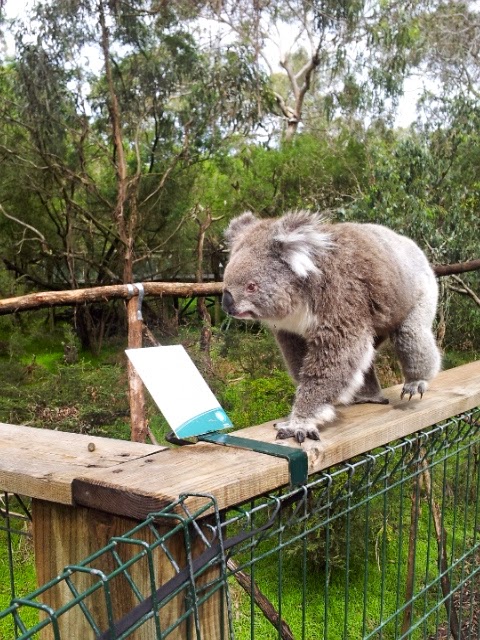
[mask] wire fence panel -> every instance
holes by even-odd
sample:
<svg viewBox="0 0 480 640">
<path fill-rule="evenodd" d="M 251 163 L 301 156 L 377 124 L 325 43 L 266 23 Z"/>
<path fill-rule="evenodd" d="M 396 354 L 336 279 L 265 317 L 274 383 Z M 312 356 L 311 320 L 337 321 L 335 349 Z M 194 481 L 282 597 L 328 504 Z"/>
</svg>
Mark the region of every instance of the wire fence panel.
<svg viewBox="0 0 480 640">
<path fill-rule="evenodd" d="M 121 638 L 267 640 L 449 639 L 460 640 L 480 639 L 480 409 L 476 409 L 310 477 L 307 485 L 261 497 L 220 513 L 212 496 L 203 496 L 203 506 L 194 512 L 188 510 L 188 496 L 183 496 L 77 565 L 66 568 L 60 576 L 25 596 L 12 589 L 10 606 L 0 612 L 0 637 L 8 638 Z M 63 604 L 53 607 L 48 604 L 59 600 L 51 594 L 61 588 Z M 11 520 L 2 529 L 10 532 Z"/>
</svg>

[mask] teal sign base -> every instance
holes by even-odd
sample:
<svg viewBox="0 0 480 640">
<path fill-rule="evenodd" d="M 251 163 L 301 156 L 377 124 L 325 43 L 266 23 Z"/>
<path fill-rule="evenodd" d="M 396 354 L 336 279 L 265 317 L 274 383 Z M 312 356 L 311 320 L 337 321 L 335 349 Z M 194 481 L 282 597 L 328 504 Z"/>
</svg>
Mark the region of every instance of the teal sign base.
<svg viewBox="0 0 480 640">
<path fill-rule="evenodd" d="M 227 415 L 221 407 L 217 407 L 217 408 L 207 411 L 192 418 L 175 429 L 175 432 L 178 437 L 187 437 L 196 436 L 228 428 L 233 426 Z"/>
</svg>

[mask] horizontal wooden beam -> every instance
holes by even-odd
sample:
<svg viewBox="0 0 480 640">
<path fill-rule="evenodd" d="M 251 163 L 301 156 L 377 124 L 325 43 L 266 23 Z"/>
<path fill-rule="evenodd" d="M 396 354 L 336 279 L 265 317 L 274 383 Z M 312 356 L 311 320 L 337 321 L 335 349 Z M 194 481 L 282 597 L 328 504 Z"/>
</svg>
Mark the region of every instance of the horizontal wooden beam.
<svg viewBox="0 0 480 640">
<path fill-rule="evenodd" d="M 0 490 L 6 491 L 61 504 L 72 504 L 72 496 L 71 485 L 74 478 L 82 476 L 95 469 L 104 469 L 109 467 L 120 468 L 124 463 L 162 451 L 165 447 L 99 437 L 0 423 Z"/>
<path fill-rule="evenodd" d="M 62 306 L 99 302 L 104 302 L 114 299 L 128 299 L 139 294 L 138 290 L 134 285 L 132 291 L 132 285 L 121 284 L 117 285 L 106 286 L 72 290 L 56 291 L 34 293 L 12 298 L 0 299 L 0 315 L 47 307 Z M 185 298 L 197 296 L 218 296 L 222 294 L 222 282 L 200 283 L 142 282 L 145 296 L 171 296 Z"/>
<path fill-rule="evenodd" d="M 140 519 L 174 501 L 180 494 L 207 493 L 215 497 L 221 510 L 289 484 L 288 462 L 284 460 L 260 453 L 213 444 L 198 443 L 191 446 L 168 450 L 123 465 L 119 472 L 113 469 L 96 470 L 73 482 L 73 499 L 80 504 Z M 322 428 L 321 442 L 311 441 L 298 445 L 291 441 L 284 443 L 289 446 L 303 446 L 309 458 L 309 474 L 314 473 L 432 425 L 480 405 L 480 361 L 443 372 L 436 378 L 423 398 L 400 399 L 401 384 L 384 391 L 390 401 L 390 405 L 356 405 L 340 408 L 338 420 Z M 265 442 L 276 442 L 273 421 L 262 425 L 243 429 L 237 435 Z M 200 507 L 202 500 L 194 497 L 189 500 L 192 509 Z"/>
<path fill-rule="evenodd" d="M 131 285 L 119 284 L 120 285 L 101 286 L 74 290 L 52 291 L 34 293 L 12 298 L 0 299 L 0 315 L 47 307 L 62 306 L 99 302 L 104 302 L 114 299 L 127 299 L 134 295 L 138 295 L 137 288 L 132 292 Z M 186 298 L 197 296 L 218 296 L 222 294 L 223 282 L 196 283 L 168 282 L 144 282 L 143 284 L 145 296 L 170 296 Z M 439 277 L 471 271 L 480 269 L 480 259 L 462 263 L 439 265 L 432 265 L 435 274 Z"/>
<path fill-rule="evenodd" d="M 179 448 L 165 448 L 105 438 L 100 438 L 27 427 L 0 424 L 0 489 L 64 504 L 79 504 L 121 516 L 142 519 L 151 512 L 159 510 L 177 499 L 180 494 L 206 493 L 215 497 L 221 510 L 276 489 L 289 483 L 288 461 L 253 451 L 202 442 Z M 289 440 L 286 445 L 304 448 L 309 458 L 309 474 L 317 472 L 471 409 L 480 406 L 480 361 L 442 372 L 434 381 L 423 399 L 400 400 L 401 384 L 385 390 L 390 405 L 357 405 L 339 408 L 337 420 L 322 429 L 321 442 L 307 441 L 301 446 Z M 241 437 L 278 444 L 272 421 L 265 424 L 240 430 Z M 201 506 L 203 499 L 191 497 L 188 505 L 193 509 Z"/>
</svg>

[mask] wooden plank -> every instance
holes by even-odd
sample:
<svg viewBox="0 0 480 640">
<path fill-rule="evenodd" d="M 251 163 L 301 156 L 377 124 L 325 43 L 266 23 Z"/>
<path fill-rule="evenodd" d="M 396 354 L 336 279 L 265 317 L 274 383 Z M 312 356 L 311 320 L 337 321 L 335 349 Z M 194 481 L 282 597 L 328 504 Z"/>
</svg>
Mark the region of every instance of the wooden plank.
<svg viewBox="0 0 480 640">
<path fill-rule="evenodd" d="M 303 446 L 309 457 L 309 473 L 316 472 L 387 443 L 433 425 L 480 405 L 480 360 L 462 366 L 441 372 L 433 382 L 423 398 L 415 397 L 410 400 L 400 398 L 403 384 L 397 385 L 384 390 L 384 394 L 390 401 L 389 405 L 364 404 L 338 408 L 338 419 L 321 428 L 321 444 L 309 440 Z M 241 436 L 274 442 L 273 421 L 261 426 L 242 430 Z M 301 446 L 289 441 L 289 446 Z"/>
<path fill-rule="evenodd" d="M 129 461 L 144 457 L 163 450 L 163 447 L 106 438 L 0 423 L 0 489 L 63 504 L 72 504 L 71 482 L 74 478 L 87 472 L 92 469 L 115 467 Z"/>
<path fill-rule="evenodd" d="M 95 470 L 75 480 L 73 484 L 74 498 L 78 503 L 119 514 L 140 518 L 171 503 L 182 493 L 207 493 L 216 497 L 220 510 L 239 503 L 289 483 L 287 461 L 259 453 L 203 443 L 174 450 L 167 450 L 140 460 L 126 463 L 119 469 Z M 313 473 L 434 424 L 480 405 L 480 361 L 440 373 L 423 399 L 400 400 L 401 384 L 386 390 L 391 405 L 358 405 L 340 408 L 338 419 L 322 429 L 322 442 L 309 441 L 303 445 L 309 457 L 309 473 Z M 272 422 L 244 429 L 238 435 L 267 442 L 275 442 L 275 431 Z M 189 504 L 192 509 L 199 507 L 202 499 L 191 498 Z M 302 446 L 287 440 L 287 446 Z"/>
<path fill-rule="evenodd" d="M 137 524 L 134 520 L 122 518 L 94 510 L 34 500 L 32 504 L 36 569 L 38 586 L 42 586 L 59 575 L 65 567 L 82 561 L 106 546 L 112 537 L 123 535 Z M 139 603 L 132 588 L 121 573 L 109 582 L 109 590 L 114 621 L 119 619 Z M 93 638 L 93 631 L 80 607 L 76 605 L 58 618 L 61 638 Z M 102 588 L 84 600 L 89 613 L 102 632 L 108 628 L 108 617 L 105 595 Z M 41 601 L 56 611 L 73 600 L 72 593 L 65 581 L 60 581 L 42 594 Z M 151 594 L 150 575 L 146 556 L 129 566 L 129 575 L 145 598 Z M 175 569 L 160 546 L 152 554 L 156 582 L 160 584 L 167 581 L 175 575 Z M 161 624 L 164 629 L 176 621 L 184 612 L 185 593 L 174 597 L 160 613 Z M 185 538 L 181 532 L 168 540 L 168 550 L 180 567 L 186 566 Z M 100 582 L 100 577 L 76 571 L 70 579 L 80 593 Z M 118 567 L 111 553 L 105 551 L 89 566 L 108 575 Z M 116 551 L 124 563 L 135 557 L 142 549 L 141 545 L 117 543 Z M 135 640 L 149 640 L 155 637 L 154 622 L 150 620 L 128 638 Z M 169 637 L 173 640 L 181 640 L 187 637 L 187 623 L 183 621 Z M 143 540 L 152 545 L 156 539 L 150 529 L 144 528 L 136 535 L 136 539 Z M 55 637 L 53 628 L 50 624 L 40 635 L 43 640 L 51 640 Z M 215 595 L 208 607 L 217 612 L 220 604 L 220 595 Z M 158 535 L 163 536 L 170 529 L 157 527 Z M 196 546 L 192 543 L 192 554 Z"/>
<path fill-rule="evenodd" d="M 286 460 L 275 458 L 259 453 L 204 443 L 163 451 L 136 463 L 126 463 L 118 469 L 95 471 L 75 479 L 72 485 L 73 496 L 76 503 L 127 516 L 143 519 L 150 513 L 163 509 L 183 493 L 207 493 L 216 497 L 221 507 L 242 502 L 249 498 L 284 485 L 289 482 L 288 464 Z M 205 504 L 205 499 L 195 498 L 188 505 L 194 510 Z"/>
</svg>

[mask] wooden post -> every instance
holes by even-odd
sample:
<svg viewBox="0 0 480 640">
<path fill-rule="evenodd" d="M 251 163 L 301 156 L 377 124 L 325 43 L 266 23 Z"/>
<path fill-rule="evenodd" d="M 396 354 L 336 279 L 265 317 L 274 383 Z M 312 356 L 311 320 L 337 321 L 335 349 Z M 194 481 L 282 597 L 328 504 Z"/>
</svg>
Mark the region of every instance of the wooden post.
<svg viewBox="0 0 480 640">
<path fill-rule="evenodd" d="M 131 440 L 137 442 L 145 442 L 147 435 L 147 427 L 145 411 L 145 399 L 143 383 L 129 360 L 128 365 L 129 397 L 130 401 L 131 431 Z M 142 348 L 142 343 L 143 322 L 138 316 L 138 299 L 135 295 L 127 303 L 128 343 L 128 348 Z"/>
<path fill-rule="evenodd" d="M 137 524 L 135 520 L 116 516 L 95 510 L 34 500 L 32 506 L 35 557 L 38 585 L 43 585 L 59 575 L 66 566 L 78 563 L 106 546 L 112 537 L 123 535 Z M 92 627 L 78 604 L 59 617 L 60 637 L 70 640 L 81 640 L 94 637 Z M 113 620 L 118 620 L 137 605 L 138 601 L 130 584 L 122 574 L 109 582 Z M 89 612 L 101 631 L 109 629 L 108 612 L 104 590 L 100 589 L 84 600 Z M 45 591 L 41 600 L 55 611 L 71 601 L 74 597 L 66 582 L 62 581 L 55 586 Z M 150 576 L 147 559 L 143 558 L 129 568 L 128 573 L 145 598 L 151 594 Z M 160 611 L 161 628 L 165 629 L 184 614 L 184 599 L 181 593 Z M 167 581 L 175 574 L 172 565 L 163 552 L 155 554 L 155 575 L 157 584 Z M 179 534 L 168 540 L 169 551 L 181 567 L 186 563 L 183 536 Z M 72 581 L 79 592 L 99 582 L 100 578 L 80 571 L 72 574 Z M 108 575 L 117 567 L 112 553 L 106 552 L 90 565 Z M 132 640 L 150 640 L 155 637 L 155 626 L 152 618 L 131 635 Z M 140 545 L 119 544 L 117 551 L 124 562 L 142 550 Z M 169 637 L 173 640 L 184 640 L 187 636 L 187 621 L 183 621 Z M 43 631 L 42 640 L 54 640 L 54 628 L 50 623 Z M 152 531 L 144 529 L 141 536 L 149 545 L 155 541 Z M 160 535 L 168 530 L 159 531 Z"/>
<path fill-rule="evenodd" d="M 115 516 L 98 510 L 57 504 L 35 499 L 32 504 L 35 559 L 39 587 L 59 575 L 65 567 L 82 561 L 106 546 L 112 537 L 121 536 L 136 526 L 137 522 L 129 518 Z M 199 607 L 198 622 L 202 638 L 217 640 L 228 637 L 228 618 L 223 589 L 219 589 Z M 113 618 L 116 623 L 139 604 L 131 585 L 123 574 L 109 581 L 109 588 Z M 93 630 L 80 606 L 77 604 L 58 618 L 60 637 L 70 640 L 80 640 L 93 637 Z M 187 607 L 192 605 L 186 597 L 192 595 L 184 590 L 159 609 L 160 630 L 164 631 L 182 617 Z M 108 613 L 104 589 L 100 589 L 84 600 L 89 613 L 102 632 L 109 628 Z M 148 559 L 144 557 L 134 562 L 128 569 L 128 574 L 144 598 L 150 597 L 152 590 Z M 44 592 L 42 602 L 55 610 L 69 603 L 75 597 L 64 580 Z M 155 580 L 157 587 L 174 577 L 175 571 L 169 558 L 161 547 L 157 546 L 152 554 L 155 570 Z M 169 537 L 166 543 L 169 553 L 179 567 L 186 567 L 186 549 L 184 531 Z M 190 616 L 168 634 L 169 640 L 184 640 L 188 637 L 196 638 L 194 616 Z M 118 566 L 112 554 L 107 551 L 101 555 L 88 566 L 109 575 Z M 74 571 L 71 579 L 79 593 L 102 580 L 97 575 L 92 577 L 89 573 Z M 133 640 L 150 640 L 157 635 L 153 618 L 142 624 L 129 638 Z M 143 549 L 141 545 L 117 543 L 116 551 L 123 562 L 130 560 Z M 205 572 L 197 581 L 197 588 L 208 584 L 219 576 L 220 567 L 214 566 Z M 193 559 L 204 550 L 204 543 L 190 531 L 191 553 Z M 145 526 L 135 537 L 152 545 L 156 538 L 151 530 Z M 54 627 L 50 624 L 42 630 L 41 640 L 54 640 Z M 165 535 L 170 529 L 159 524 L 156 528 L 159 536 Z"/>
</svg>

